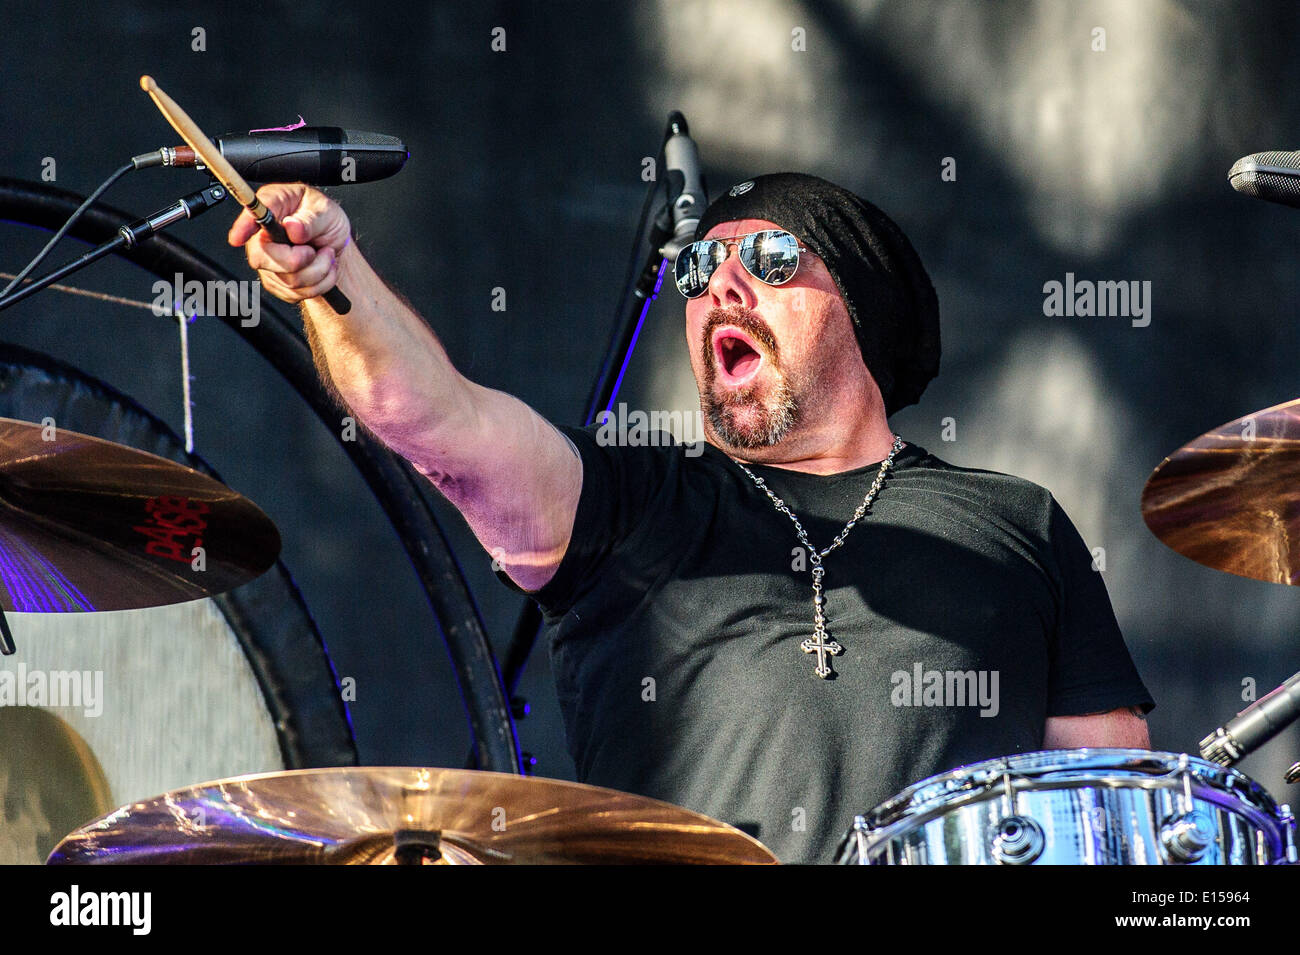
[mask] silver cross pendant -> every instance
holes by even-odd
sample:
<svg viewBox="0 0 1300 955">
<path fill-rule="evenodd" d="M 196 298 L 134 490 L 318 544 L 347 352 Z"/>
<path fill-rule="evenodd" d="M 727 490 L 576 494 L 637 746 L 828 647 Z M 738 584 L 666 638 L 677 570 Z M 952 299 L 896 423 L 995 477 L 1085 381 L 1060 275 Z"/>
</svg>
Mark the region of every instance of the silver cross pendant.
<svg viewBox="0 0 1300 955">
<path fill-rule="evenodd" d="M 821 679 L 826 679 L 833 675 L 833 671 L 827 663 L 827 655 L 838 655 L 843 652 L 843 648 L 833 640 L 826 642 L 824 631 L 817 631 L 813 638 L 806 638 L 800 645 L 804 653 L 817 653 L 817 664 L 814 671 Z"/>
</svg>

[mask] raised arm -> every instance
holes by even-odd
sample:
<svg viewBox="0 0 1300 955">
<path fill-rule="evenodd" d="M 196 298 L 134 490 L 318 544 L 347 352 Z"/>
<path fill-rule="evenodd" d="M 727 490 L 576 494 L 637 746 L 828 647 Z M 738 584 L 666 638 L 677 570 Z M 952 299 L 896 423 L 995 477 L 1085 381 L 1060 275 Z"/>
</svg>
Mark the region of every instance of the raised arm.
<svg viewBox="0 0 1300 955">
<path fill-rule="evenodd" d="M 581 489 L 582 465 L 568 440 L 528 405 L 513 396 L 469 381 L 456 370 L 428 324 L 381 280 L 350 239 L 350 224 L 341 207 L 317 190 L 301 184 L 264 186 L 257 194 L 280 219 L 295 247 L 272 243 L 244 211 L 233 224 L 227 240 L 245 248 L 249 264 L 259 272 L 263 288 L 285 302 L 302 303 L 304 320 L 318 368 L 358 420 L 430 479 L 465 518 L 483 546 L 518 585 L 535 591 L 551 579 L 568 545 Z M 319 296 L 338 283 L 354 304 L 347 316 L 338 316 Z"/>
</svg>

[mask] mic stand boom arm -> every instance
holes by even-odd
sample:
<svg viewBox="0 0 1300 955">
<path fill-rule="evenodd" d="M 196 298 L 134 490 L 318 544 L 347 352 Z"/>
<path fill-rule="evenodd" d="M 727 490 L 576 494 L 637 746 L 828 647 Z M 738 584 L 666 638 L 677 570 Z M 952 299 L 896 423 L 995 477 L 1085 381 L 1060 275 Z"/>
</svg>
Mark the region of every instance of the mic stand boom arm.
<svg viewBox="0 0 1300 955">
<path fill-rule="evenodd" d="M 7 308 L 120 248 L 133 249 L 150 236 L 181 220 L 192 219 L 221 203 L 229 193 L 221 184 L 214 184 L 182 198 L 150 215 L 120 227 L 115 237 L 41 278 L 29 281 L 0 300 L 0 311 Z"/>
</svg>

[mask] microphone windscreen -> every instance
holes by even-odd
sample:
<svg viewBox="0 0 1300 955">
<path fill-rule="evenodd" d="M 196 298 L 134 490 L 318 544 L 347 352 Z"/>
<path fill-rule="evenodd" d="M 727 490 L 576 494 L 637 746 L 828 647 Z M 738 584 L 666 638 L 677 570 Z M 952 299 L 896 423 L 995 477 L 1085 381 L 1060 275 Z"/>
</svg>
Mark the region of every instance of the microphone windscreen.
<svg viewBox="0 0 1300 955">
<path fill-rule="evenodd" d="M 1228 177 L 1233 189 L 1242 194 L 1300 208 L 1300 152 L 1270 151 L 1250 155 L 1238 160 L 1230 169 Z"/>
<path fill-rule="evenodd" d="M 332 186 L 373 181 L 393 175 L 401 169 L 409 156 L 406 146 L 398 138 L 382 134 L 331 127 L 304 127 L 289 131 L 269 130 L 246 134 L 229 134 L 217 140 L 224 156 L 245 178 L 253 182 L 286 182 L 301 181 L 318 186 Z"/>
</svg>

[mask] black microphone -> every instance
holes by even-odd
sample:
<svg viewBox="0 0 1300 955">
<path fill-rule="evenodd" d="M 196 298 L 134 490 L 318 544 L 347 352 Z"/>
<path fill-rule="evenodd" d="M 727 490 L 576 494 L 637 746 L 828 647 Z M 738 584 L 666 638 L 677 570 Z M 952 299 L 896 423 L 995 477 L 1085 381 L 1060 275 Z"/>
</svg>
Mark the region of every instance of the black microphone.
<svg viewBox="0 0 1300 955">
<path fill-rule="evenodd" d="M 1230 721 L 1205 737 L 1200 743 L 1200 752 L 1203 757 L 1224 766 L 1229 766 L 1270 740 L 1300 716 L 1300 672 L 1238 714 Z"/>
<path fill-rule="evenodd" d="M 402 169 L 409 155 L 407 148 L 397 137 L 332 127 L 303 126 L 293 130 L 270 130 L 224 135 L 214 139 L 224 156 L 244 178 L 252 182 L 302 182 L 317 186 L 332 186 L 373 181 L 393 175 Z M 204 167 L 188 146 L 168 147 L 132 158 L 137 169 L 155 165 Z"/>
<path fill-rule="evenodd" d="M 1294 207 L 1300 207 L 1300 152 L 1269 151 L 1249 155 L 1235 162 L 1229 172 L 1229 180 L 1233 189 L 1243 194 Z"/>
<path fill-rule="evenodd" d="M 695 230 L 708 204 L 706 187 L 700 165 L 699 150 L 691 136 L 682 112 L 674 111 L 669 116 L 666 139 L 664 145 L 665 181 L 672 222 L 672 238 L 664 248 L 665 257 L 673 261 L 680 249 L 693 240 Z"/>
</svg>

